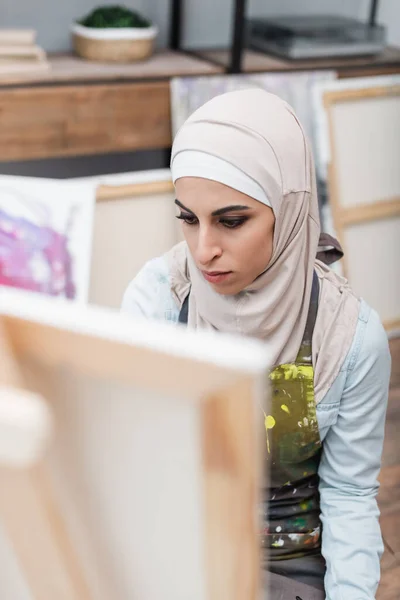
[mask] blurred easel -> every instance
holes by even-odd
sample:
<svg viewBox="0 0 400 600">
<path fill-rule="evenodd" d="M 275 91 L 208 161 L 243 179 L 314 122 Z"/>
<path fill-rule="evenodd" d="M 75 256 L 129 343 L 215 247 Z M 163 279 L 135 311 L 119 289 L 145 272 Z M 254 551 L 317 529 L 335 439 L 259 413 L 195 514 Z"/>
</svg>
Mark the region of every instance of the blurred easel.
<svg viewBox="0 0 400 600">
<path fill-rule="evenodd" d="M 53 498 L 46 474 L 40 463 L 51 437 L 52 429 L 52 419 L 50 410 L 44 398 L 30 391 L 26 386 L 15 355 L 5 323 L 0 316 L 0 519 L 5 533 L 11 544 L 29 590 L 37 600 L 44 600 L 51 597 L 64 600 L 80 599 L 86 600 L 90 597 L 77 558 L 68 538 L 60 510 Z"/>
</svg>

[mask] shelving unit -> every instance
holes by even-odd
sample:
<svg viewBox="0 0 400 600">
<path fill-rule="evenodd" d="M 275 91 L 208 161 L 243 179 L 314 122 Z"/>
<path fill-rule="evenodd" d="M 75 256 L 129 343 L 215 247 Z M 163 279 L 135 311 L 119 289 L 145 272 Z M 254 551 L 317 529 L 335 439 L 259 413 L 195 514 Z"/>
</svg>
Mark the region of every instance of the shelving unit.
<svg viewBox="0 0 400 600">
<path fill-rule="evenodd" d="M 260 53 L 250 52 L 245 48 L 245 24 L 246 18 L 247 0 L 233 0 L 232 35 L 231 33 L 230 48 L 219 49 L 208 54 L 208 58 L 218 65 L 223 67 L 227 73 L 235 73 L 248 72 L 249 69 L 248 64 L 253 65 L 258 60 L 252 55 L 256 54 L 264 57 L 268 60 L 268 56 Z M 171 0 L 171 16 L 170 47 L 176 50 L 183 50 L 182 45 L 183 14 L 185 4 L 184 0 Z M 375 25 L 379 6 L 379 0 L 371 0 L 370 8 L 368 18 L 368 22 L 371 27 Z M 301 68 L 316 68 L 306 66 L 300 67 L 296 67 L 294 62 L 284 61 L 278 61 L 287 65 L 284 70 L 293 70 Z M 207 57 L 207 52 L 199 50 L 196 54 L 203 57 Z M 256 70 L 250 66 L 251 71 Z"/>
<path fill-rule="evenodd" d="M 231 73 L 249 73 L 286 72 L 302 70 L 331 69 L 336 70 L 339 78 L 400 73 L 400 48 L 388 47 L 381 55 L 374 57 L 343 58 L 306 61 L 289 61 L 243 48 L 246 0 L 234 0 L 234 16 L 230 48 L 210 50 L 200 49 L 189 51 L 181 48 L 184 1 L 171 0 L 170 48 L 156 53 L 147 61 L 130 64 L 107 64 L 85 61 L 71 54 L 55 54 L 49 56 L 51 68 L 47 71 L 19 73 L 0 78 L 0 161 L 15 161 L 169 148 L 171 144 L 170 99 L 169 83 L 172 77 L 221 75 Z M 370 23 L 375 23 L 378 1 L 372 0 L 370 14 Z"/>
</svg>

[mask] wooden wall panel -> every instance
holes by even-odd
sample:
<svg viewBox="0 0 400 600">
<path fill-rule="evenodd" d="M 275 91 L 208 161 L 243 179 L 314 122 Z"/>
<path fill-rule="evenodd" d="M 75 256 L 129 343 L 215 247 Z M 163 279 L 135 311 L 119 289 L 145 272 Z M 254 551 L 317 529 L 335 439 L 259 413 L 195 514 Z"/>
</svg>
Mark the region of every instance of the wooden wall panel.
<svg viewBox="0 0 400 600">
<path fill-rule="evenodd" d="M 0 160 L 6 161 L 124 151 L 168 147 L 171 143 L 169 85 L 168 81 L 142 83 L 81 86 L 77 85 L 71 86 L 6 89 L 0 90 Z"/>
</svg>

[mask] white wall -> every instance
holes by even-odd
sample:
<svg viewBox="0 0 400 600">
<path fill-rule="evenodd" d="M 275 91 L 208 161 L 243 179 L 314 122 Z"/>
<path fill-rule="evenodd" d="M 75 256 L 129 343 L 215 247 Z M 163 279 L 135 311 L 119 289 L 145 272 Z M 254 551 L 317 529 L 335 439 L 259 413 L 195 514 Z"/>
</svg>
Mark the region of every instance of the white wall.
<svg viewBox="0 0 400 600">
<path fill-rule="evenodd" d="M 390 44 L 400 46 L 400 4 L 399 0 L 382 0 L 381 5 L 378 16 L 381 23 L 385 24 L 388 28 L 388 39 Z"/>
<path fill-rule="evenodd" d="M 70 0 L 66 1 L 60 0 L 0 0 L 0 27 L 32 27 L 38 31 L 38 43 L 48 51 L 67 50 L 70 46 L 69 28 L 73 21 L 84 16 L 94 8 L 98 6 L 112 4 L 124 4 L 129 8 L 138 10 L 144 15 L 160 24 L 161 30 L 160 41 L 163 45 L 167 34 L 169 0 Z"/>
<path fill-rule="evenodd" d="M 0 27 L 32 27 L 38 30 L 38 41 L 48 52 L 69 49 L 69 26 L 73 20 L 86 14 L 96 6 L 109 3 L 101 0 L 71 0 L 64 2 L 57 0 L 0 0 Z M 184 42 L 186 46 L 224 46 L 229 41 L 231 26 L 231 18 L 235 0 L 182 0 L 184 7 Z M 330 13 L 366 19 L 369 12 L 370 0 L 286 0 L 248 0 L 248 15 L 264 16 L 278 14 L 289 14 Z M 159 45 L 163 46 L 167 43 L 169 32 L 169 12 L 170 0 L 126 0 L 125 5 L 131 8 L 135 8 L 157 23 L 160 29 Z M 400 45 L 400 0 L 380 0 L 378 20 L 387 25 L 390 43 Z"/>
</svg>

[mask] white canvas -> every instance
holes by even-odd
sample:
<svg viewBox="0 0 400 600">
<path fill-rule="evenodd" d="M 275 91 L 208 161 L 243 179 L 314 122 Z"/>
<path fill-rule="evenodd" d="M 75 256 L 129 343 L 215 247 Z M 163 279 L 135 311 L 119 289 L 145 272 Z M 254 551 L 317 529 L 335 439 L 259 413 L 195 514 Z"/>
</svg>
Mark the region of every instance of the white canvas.
<svg viewBox="0 0 400 600">
<path fill-rule="evenodd" d="M 0 284 L 24 289 L 80 302 L 86 302 L 88 295 L 92 238 L 92 228 L 95 197 L 95 186 L 89 182 L 80 182 L 0 175 Z"/>
<path fill-rule="evenodd" d="M 400 171 L 398 167 L 400 163 L 400 95 L 381 98 L 368 98 L 340 103 L 336 103 L 331 107 L 334 132 L 334 147 L 338 149 L 335 168 L 340 192 L 340 204 L 345 208 L 385 201 L 400 197 Z"/>
<path fill-rule="evenodd" d="M 323 97 L 326 92 L 330 92 L 352 90 L 358 90 L 372 87 L 376 87 L 396 85 L 400 84 L 400 75 L 390 75 L 386 76 L 382 76 L 359 78 L 354 78 L 326 81 L 316 81 L 312 89 L 312 110 L 314 115 L 315 127 L 315 134 L 316 153 L 319 158 L 318 163 L 322 173 L 327 177 L 327 167 L 331 160 L 331 147 L 329 137 L 328 115 L 325 109 Z"/>
<path fill-rule="evenodd" d="M 343 238 L 347 256 L 347 275 L 355 292 L 366 300 L 379 314 L 384 323 L 389 323 L 398 321 L 400 313 L 400 271 L 399 267 L 400 247 L 400 217 L 385 219 L 352 225 L 345 229 Z"/>
<path fill-rule="evenodd" d="M 4 324 L 27 387 L 43 395 L 52 407 L 55 434 L 44 464 L 76 555 L 78 568 L 83 572 L 89 593 L 74 596 L 56 557 L 51 556 L 33 522 L 32 504 L 24 506 L 25 494 L 19 493 L 7 510 L 16 516 L 32 554 L 52 564 L 41 571 L 41 585 L 47 581 L 48 595 L 38 596 L 51 600 L 89 597 L 98 600 L 142 598 L 146 600 L 212 600 L 249 599 L 244 586 L 255 574 L 240 560 L 244 541 L 240 527 L 246 527 L 245 541 L 252 539 L 249 533 L 249 490 L 261 472 L 261 450 L 263 446 L 263 411 L 267 409 L 267 371 L 269 367 L 268 351 L 261 342 L 209 332 L 192 332 L 183 327 L 131 319 L 109 310 L 63 302 L 15 290 L 6 290 L 0 297 L 0 319 Z M 231 417 L 244 403 L 249 407 L 247 437 L 230 437 L 228 423 L 241 431 L 243 419 L 223 421 L 215 428 L 218 452 L 210 464 L 203 427 L 205 404 L 231 389 Z M 211 530 L 220 535 L 224 557 L 217 563 L 227 570 L 220 574 L 219 594 L 210 591 L 213 581 L 207 566 L 208 533 L 205 491 L 208 487 L 216 504 L 223 498 L 222 513 L 212 511 L 214 518 Z M 2 579 L 0 563 L 0 581 L 5 581 L 15 600 L 32 600 L 15 568 L 8 579 Z M 246 397 L 235 395 L 235 391 L 244 381 L 250 394 Z M 242 459 L 234 460 L 243 442 L 246 457 L 241 475 Z M 12 563 L 2 541 L 0 550 L 8 565 Z M 228 540 L 231 530 L 237 543 L 232 545 Z M 227 466 L 224 457 L 225 441 L 229 458 Z M 5 473 L 0 470 L 3 486 Z"/>
<path fill-rule="evenodd" d="M 400 157 L 400 102 L 398 93 L 400 76 L 394 75 L 320 83 L 314 87 L 313 102 L 318 127 L 317 143 L 323 172 L 327 173 L 328 167 L 332 167 L 331 187 L 336 190 L 334 220 L 329 219 L 331 230 L 336 226 L 345 251 L 344 271 L 356 293 L 364 298 L 379 314 L 388 331 L 398 323 L 400 300 L 398 269 L 400 222 L 395 204 L 399 197 L 400 185 L 398 165 Z M 324 97 L 329 103 L 329 110 L 324 105 Z M 329 93 L 338 94 L 329 101 Z M 373 211 L 369 214 L 370 206 Z"/>
<path fill-rule="evenodd" d="M 89 299 L 90 303 L 117 308 L 121 306 L 123 295 L 127 287 L 146 262 L 165 253 L 181 240 L 180 227 L 175 217 L 174 191 L 144 191 L 137 193 L 137 186 L 157 184 L 159 182 L 172 185 L 169 168 L 138 172 L 106 175 L 83 179 L 80 181 L 90 181 L 97 186 L 106 186 L 113 190 L 113 197 L 107 200 L 99 200 L 96 204 L 94 216 Z"/>
</svg>

